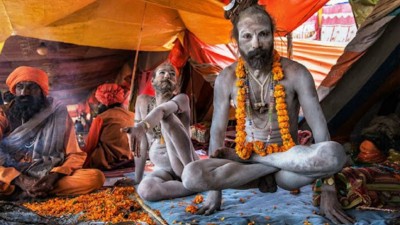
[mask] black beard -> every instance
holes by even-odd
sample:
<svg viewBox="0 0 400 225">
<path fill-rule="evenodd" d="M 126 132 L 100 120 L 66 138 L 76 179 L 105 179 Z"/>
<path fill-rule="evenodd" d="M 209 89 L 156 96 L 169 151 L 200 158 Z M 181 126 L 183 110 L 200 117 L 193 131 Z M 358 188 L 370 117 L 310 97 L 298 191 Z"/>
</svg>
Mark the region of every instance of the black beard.
<svg viewBox="0 0 400 225">
<path fill-rule="evenodd" d="M 39 97 L 35 97 L 31 96 L 27 95 L 29 96 L 16 96 L 14 102 L 10 108 L 9 113 L 9 117 L 11 121 L 25 121 L 25 122 L 32 118 L 33 116 L 44 108 L 48 105 L 45 97 L 43 96 Z"/>
<path fill-rule="evenodd" d="M 239 51 L 242 56 L 249 66 L 253 69 L 257 69 L 259 70 L 265 68 L 268 64 L 266 63 L 272 63 L 272 59 L 273 49 L 272 47 L 270 51 L 259 48 L 258 48 L 254 50 L 249 52 L 250 53 L 246 54 L 241 50 L 239 48 Z"/>
<path fill-rule="evenodd" d="M 162 80 L 162 81 L 158 83 L 153 85 L 156 92 L 160 93 L 165 96 L 165 95 L 172 94 L 176 87 L 176 84 L 172 82 L 169 80 Z"/>
</svg>

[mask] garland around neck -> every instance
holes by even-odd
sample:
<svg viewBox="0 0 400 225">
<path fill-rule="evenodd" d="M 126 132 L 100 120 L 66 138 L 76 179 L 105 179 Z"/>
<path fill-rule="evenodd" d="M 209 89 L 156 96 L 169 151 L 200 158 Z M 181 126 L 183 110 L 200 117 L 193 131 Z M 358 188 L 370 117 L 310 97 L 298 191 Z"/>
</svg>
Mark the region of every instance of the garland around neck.
<svg viewBox="0 0 400 225">
<path fill-rule="evenodd" d="M 290 126 L 285 97 L 286 96 L 284 86 L 280 82 L 284 77 L 280 60 L 280 54 L 274 49 L 272 70 L 274 89 L 275 108 L 282 141 L 282 146 L 275 143 L 266 143 L 259 141 L 246 142 L 246 138 L 247 134 L 245 130 L 246 116 L 246 107 L 250 108 L 250 100 L 248 96 L 249 88 L 247 82 L 247 75 L 243 58 L 239 58 L 236 68 L 236 75 L 237 79 L 236 84 L 238 88 L 237 95 L 237 107 L 235 112 L 235 116 L 237 121 L 236 130 L 235 146 L 236 154 L 242 159 L 246 160 L 250 158 L 253 152 L 262 156 L 278 152 L 282 152 L 286 151 L 295 145 L 290 133 Z"/>
</svg>

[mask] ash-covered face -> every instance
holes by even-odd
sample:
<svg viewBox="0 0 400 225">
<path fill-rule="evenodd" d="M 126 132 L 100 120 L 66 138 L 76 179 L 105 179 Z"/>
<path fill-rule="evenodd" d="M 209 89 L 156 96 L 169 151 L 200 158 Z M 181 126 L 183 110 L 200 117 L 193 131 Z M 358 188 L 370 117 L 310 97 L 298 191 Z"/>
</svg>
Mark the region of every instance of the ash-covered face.
<svg viewBox="0 0 400 225">
<path fill-rule="evenodd" d="M 154 76 L 152 80 L 152 84 L 156 92 L 160 93 L 164 95 L 167 94 L 171 94 L 176 90 L 177 82 L 177 76 L 176 78 L 177 73 L 175 68 L 170 64 L 163 64 L 156 68 Z"/>
<path fill-rule="evenodd" d="M 262 69 L 266 67 L 268 63 L 272 63 L 273 43 L 273 32 L 271 27 L 271 23 L 268 18 L 265 18 L 258 14 L 248 15 L 241 17 L 237 25 L 238 31 L 238 43 L 239 51 L 241 55 L 249 66 L 254 69 Z"/>
</svg>

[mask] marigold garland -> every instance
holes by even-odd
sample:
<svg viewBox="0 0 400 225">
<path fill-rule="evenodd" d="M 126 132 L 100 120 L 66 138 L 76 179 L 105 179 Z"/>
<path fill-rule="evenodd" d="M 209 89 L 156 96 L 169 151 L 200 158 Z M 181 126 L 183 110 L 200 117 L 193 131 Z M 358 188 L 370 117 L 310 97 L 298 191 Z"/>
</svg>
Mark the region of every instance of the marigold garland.
<svg viewBox="0 0 400 225">
<path fill-rule="evenodd" d="M 289 126 L 290 128 L 289 118 L 285 99 L 286 93 L 283 85 L 279 83 L 284 77 L 280 61 L 280 54 L 274 49 L 272 69 L 272 73 L 274 86 L 275 110 L 276 109 L 278 124 L 280 130 L 282 142 L 282 146 L 275 144 L 268 144 L 261 141 L 246 142 L 246 138 L 247 134 L 245 130 L 246 116 L 246 106 L 250 105 L 249 99 L 245 99 L 248 92 L 248 87 L 246 83 L 246 78 L 247 76 L 243 58 L 239 58 L 236 68 L 236 75 L 237 79 L 236 84 L 238 88 L 237 95 L 237 107 L 235 111 L 236 123 L 237 121 L 236 130 L 236 136 L 235 141 L 236 145 L 235 149 L 238 156 L 246 161 L 251 156 L 253 152 L 262 156 L 278 152 L 282 152 L 286 151 L 295 145 L 295 144 L 290 134 Z"/>
<path fill-rule="evenodd" d="M 59 197 L 50 199 L 44 202 L 38 202 L 24 203 L 23 205 L 28 208 L 43 216 L 50 216 L 59 217 L 65 215 L 83 213 L 79 219 L 79 221 L 99 221 L 116 223 L 125 221 L 144 222 L 151 225 L 156 224 L 148 214 L 142 210 L 139 204 L 131 198 L 131 195 L 134 191 L 134 187 L 116 187 L 112 190 L 108 189 L 93 193 L 79 196 L 72 198 L 59 198 Z"/>
</svg>

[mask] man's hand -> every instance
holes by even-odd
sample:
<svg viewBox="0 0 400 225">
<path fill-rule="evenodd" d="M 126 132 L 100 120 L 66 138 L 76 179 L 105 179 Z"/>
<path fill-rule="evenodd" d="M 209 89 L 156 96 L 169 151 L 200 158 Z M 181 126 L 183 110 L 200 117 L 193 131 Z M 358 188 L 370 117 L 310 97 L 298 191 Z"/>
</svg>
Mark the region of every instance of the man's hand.
<svg viewBox="0 0 400 225">
<path fill-rule="evenodd" d="M 221 210 L 222 195 L 222 191 L 209 191 L 205 202 L 204 202 L 202 207 L 198 210 L 196 214 L 200 214 L 209 215 L 215 212 L 215 210 Z"/>
<path fill-rule="evenodd" d="M 15 185 L 19 187 L 23 192 L 28 192 L 37 181 L 37 179 L 31 177 L 23 174 L 20 174 L 15 180 Z"/>
<path fill-rule="evenodd" d="M 147 137 L 145 136 L 146 132 L 145 123 L 139 123 L 134 127 L 129 127 L 121 128 L 121 130 L 120 131 L 127 134 L 130 150 L 133 151 L 133 155 L 136 157 L 140 157 L 140 144 L 142 139 Z"/>
<path fill-rule="evenodd" d="M 337 198 L 337 193 L 334 185 L 326 185 L 324 184 L 321 188 L 320 210 L 320 214 L 321 214 L 325 216 L 334 223 L 337 224 L 353 224 L 355 221 L 344 212 Z"/>
<path fill-rule="evenodd" d="M 29 195 L 30 195 L 33 197 L 45 197 L 49 195 L 49 194 L 55 187 L 56 182 L 63 176 L 62 174 L 54 172 L 55 173 L 50 173 L 46 176 L 45 176 L 35 183 L 30 190 L 28 190 Z"/>
</svg>

